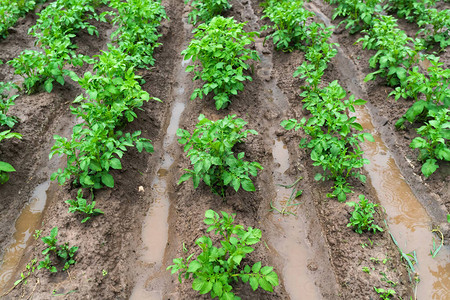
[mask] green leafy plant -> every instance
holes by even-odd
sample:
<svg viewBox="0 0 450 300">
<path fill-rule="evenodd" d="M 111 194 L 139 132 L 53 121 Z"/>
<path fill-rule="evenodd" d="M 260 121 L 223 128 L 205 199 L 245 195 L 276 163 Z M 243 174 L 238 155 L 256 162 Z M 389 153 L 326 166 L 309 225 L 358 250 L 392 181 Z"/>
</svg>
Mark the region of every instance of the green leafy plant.
<svg viewBox="0 0 450 300">
<path fill-rule="evenodd" d="M 70 205 L 69 210 L 70 214 L 71 213 L 79 212 L 87 215 L 87 217 L 82 220 L 81 223 L 85 223 L 87 221 L 92 217 L 99 214 L 103 214 L 103 211 L 94 208 L 97 201 L 93 201 L 94 197 L 94 196 L 91 190 L 92 196 L 92 203 L 88 204 L 86 199 L 84 199 L 82 189 L 78 189 L 77 196 L 76 200 L 71 199 L 66 201 L 65 202 Z"/>
<path fill-rule="evenodd" d="M 26 285 L 28 281 L 28 277 L 33 273 L 34 273 L 36 268 L 37 260 L 36 258 L 33 258 L 26 266 L 24 271 L 19 275 L 22 277 L 14 282 L 14 287 L 15 287 L 20 284 Z"/>
<path fill-rule="evenodd" d="M 2 0 L 0 3 L 0 37 L 5 39 L 8 35 L 8 29 L 16 24 L 19 18 L 23 17 L 26 13 L 34 9 L 37 4 L 46 2 L 46 0 L 35 0 L 37 1 L 31 0 Z"/>
<path fill-rule="evenodd" d="M 191 100 L 198 98 L 202 99 L 212 91 L 214 94 L 214 98 L 217 110 L 227 107 L 230 101 L 230 95 L 237 95 L 238 91 L 242 91 L 244 87 L 243 82 L 247 80 L 252 81 L 251 76 L 244 74 L 244 70 L 247 70 L 250 66 L 245 62 L 250 59 L 259 60 L 258 52 L 244 47 L 253 42 L 255 36 L 259 36 L 257 32 L 247 32 L 243 30 L 245 23 L 238 23 L 232 18 L 224 18 L 219 16 L 214 18 L 207 24 L 202 24 L 193 30 L 194 36 L 187 49 L 183 50 L 181 54 L 184 55 L 184 60 L 192 59 L 194 63 L 198 60 L 201 65 L 189 65 L 186 69 L 187 72 L 194 72 L 194 81 L 200 79 L 204 81 L 204 85 L 200 88 L 195 89 L 191 96 Z"/>
<path fill-rule="evenodd" d="M 349 117 L 347 111 L 355 112 L 354 105 L 363 105 L 366 101 L 360 99 L 356 99 L 352 94 L 347 100 L 345 90 L 335 81 L 324 88 L 319 90 L 318 92 L 306 91 L 302 94 L 305 103 L 304 107 L 311 112 L 312 116 L 308 119 L 302 118 L 300 122 L 295 119 L 285 120 L 280 124 L 287 130 L 297 130 L 301 128 L 305 131 L 309 138 L 303 138 L 300 142 L 299 147 L 312 149 L 310 156 L 313 161 L 313 165 L 322 167 L 324 173 L 316 173 L 315 180 L 325 180 L 330 179 L 334 180 L 333 192 L 327 196 L 332 197 L 337 197 L 339 201 L 345 201 L 347 194 L 352 192 L 351 187 L 346 180 L 351 176 L 359 179 L 360 181 L 365 182 L 366 177 L 357 170 L 370 162 L 362 156 L 363 152 L 359 144 L 365 140 L 375 141 L 370 133 L 352 133 L 352 130 L 361 131 L 363 130 L 362 126 L 356 122 L 356 117 Z"/>
<path fill-rule="evenodd" d="M 400 83 L 406 80 L 408 71 L 414 64 L 418 62 L 420 57 L 419 53 L 424 48 L 422 42 L 414 43 L 414 49 L 408 45 L 413 42 L 413 39 L 409 38 L 406 33 L 398 28 L 397 20 L 391 16 L 381 15 L 373 20 L 373 27 L 369 30 L 365 30 L 366 35 L 356 42 L 362 42 L 363 48 L 377 50 L 377 53 L 369 59 L 370 68 L 379 68 L 374 72 L 370 73 L 366 76 L 365 81 L 374 80 L 378 75 L 386 79 L 389 85 L 394 87 L 400 85 Z"/>
<path fill-rule="evenodd" d="M 232 292 L 233 288 L 231 284 L 239 279 L 246 283 L 248 282 L 254 291 L 260 287 L 267 291 L 272 292 L 274 287 L 279 285 L 278 275 L 273 271 L 273 267 L 269 266 L 262 267 L 261 262 L 256 262 L 250 268 L 250 265 L 241 266 L 248 253 L 254 252 L 254 248 L 250 247 L 260 241 L 262 235 L 261 230 L 248 227 L 246 231 L 242 225 L 233 225 L 235 214 L 230 215 L 222 211 L 222 217 L 212 209 L 205 212 L 205 224 L 209 225 L 207 232 L 213 231 L 221 237 L 220 244 L 220 248 L 214 247 L 211 238 L 203 236 L 195 242 L 201 249 L 201 253 L 194 258 L 195 252 L 186 258 L 178 258 L 173 260 L 173 264 L 167 268 L 172 274 L 179 273 L 178 277 L 181 284 L 183 277 L 188 280 L 191 276 L 193 280 L 192 288 L 202 294 L 210 293 L 212 299 L 216 297 L 222 300 L 229 299 L 241 299 Z"/>
<path fill-rule="evenodd" d="M 439 166 L 436 159 L 450 161 L 450 109 L 442 109 L 437 112 L 433 110 L 429 112 L 428 116 L 432 119 L 416 130 L 423 137 L 417 137 L 413 139 L 410 145 L 411 148 L 420 150 L 419 160 L 424 162 L 421 170 L 425 177 L 428 177 L 436 171 Z"/>
<path fill-rule="evenodd" d="M 374 221 L 374 214 L 376 213 L 375 209 L 379 205 L 370 202 L 366 199 L 364 195 L 359 195 L 360 202 L 357 203 L 353 202 L 347 202 L 346 204 L 351 207 L 354 207 L 354 212 L 353 210 L 352 215 L 350 218 L 350 223 L 347 224 L 347 228 L 348 227 L 352 226 L 357 233 L 361 234 L 365 231 L 373 231 L 375 234 L 377 231 L 382 232 L 383 230 L 381 227 L 373 223 Z"/>
<path fill-rule="evenodd" d="M 226 186 L 232 186 L 236 192 L 242 187 L 245 191 L 255 191 L 255 188 L 249 176 L 257 176 L 258 169 L 263 169 L 259 163 L 243 161 L 244 152 L 239 153 L 236 157 L 233 151 L 234 144 L 244 142 L 249 133 L 254 134 L 259 134 L 253 130 L 241 130 L 248 123 L 239 118 L 236 119 L 236 115 L 228 116 L 221 120 L 213 121 L 207 119 L 204 115 L 200 115 L 196 127 L 192 135 L 187 130 L 177 129 L 177 135 L 181 138 L 177 141 L 184 146 L 184 151 L 187 152 L 193 166 L 193 170 L 185 169 L 186 173 L 182 175 L 178 183 L 179 184 L 191 178 L 193 179 L 194 188 L 197 188 L 201 180 L 211 187 L 214 193 L 221 195 L 224 199 Z"/>
<path fill-rule="evenodd" d="M 369 28 L 373 26 L 373 19 L 382 12 L 381 0 L 366 0 L 362 1 L 354 0 L 328 0 L 329 3 L 338 5 L 335 9 L 332 18 L 343 17 L 345 18 L 340 24 L 346 23 L 346 29 L 350 29 L 350 33 L 353 34 L 362 30 Z"/>
<path fill-rule="evenodd" d="M 158 28 L 162 20 L 167 18 L 166 12 L 160 1 L 150 0 L 134 0 L 126 1 L 114 0 L 110 2 L 109 6 L 118 10 L 112 22 L 119 27 L 111 36 L 112 40 L 118 45 L 118 50 L 126 54 L 126 60 L 136 67 L 149 69 L 147 65 L 153 66 L 155 61 L 153 55 L 154 50 L 162 43 L 156 43 L 161 34 L 158 34 Z"/>
<path fill-rule="evenodd" d="M 19 96 L 17 94 L 9 96 L 13 89 L 19 89 L 14 83 L 10 82 L 4 83 L 6 82 L 0 82 L 0 126 L 7 126 L 11 129 L 17 122 L 17 117 L 6 116 L 9 109 L 14 103 L 15 99 Z"/>
<path fill-rule="evenodd" d="M 390 289 L 386 290 L 382 288 L 378 288 L 374 287 L 374 289 L 376 292 L 380 297 L 380 299 L 387 300 L 392 299 L 390 298 L 396 294 L 396 292 L 394 290 Z"/>
<path fill-rule="evenodd" d="M 195 25 L 200 21 L 203 22 L 209 22 L 212 18 L 216 16 L 221 15 L 222 12 L 227 10 L 231 8 L 231 6 L 228 0 L 192 0 L 191 5 L 193 8 L 189 15 L 189 22 Z M 185 0 L 185 3 L 187 3 L 191 0 Z"/>
<path fill-rule="evenodd" d="M 79 248 L 74 246 L 69 248 L 69 243 L 58 244 L 58 240 L 56 239 L 58 232 L 58 228 L 54 227 L 51 231 L 49 236 L 42 237 L 41 239 L 46 245 L 47 243 L 47 248 L 43 250 L 42 254 L 45 255 L 44 260 L 40 261 L 37 268 L 40 269 L 44 268 L 48 270 L 53 273 L 55 273 L 59 270 L 55 267 L 50 258 L 50 254 L 55 255 L 58 259 L 62 259 L 64 263 L 63 271 L 68 270 L 70 266 L 76 263 L 74 259 L 75 255 Z"/>
<path fill-rule="evenodd" d="M 10 177 L 10 173 L 16 171 L 13 166 L 6 162 L 0 161 L 0 184 L 4 184 L 8 181 Z M 11 130 L 8 130 L 0 132 L 0 142 L 4 140 L 5 139 L 16 138 L 21 139 L 22 135 L 20 134 L 11 132 Z"/>
<path fill-rule="evenodd" d="M 306 25 L 307 20 L 315 16 L 315 14 L 307 10 L 303 6 L 303 0 L 285 1 L 269 0 L 261 4 L 264 8 L 265 15 L 261 19 L 268 18 L 275 24 L 270 26 L 263 26 L 261 30 L 269 30 L 274 31 L 266 36 L 265 40 L 272 38 L 275 46 L 277 50 L 289 51 L 302 48 L 302 41 L 307 39 L 308 35 L 306 31 L 307 26 Z"/>
</svg>

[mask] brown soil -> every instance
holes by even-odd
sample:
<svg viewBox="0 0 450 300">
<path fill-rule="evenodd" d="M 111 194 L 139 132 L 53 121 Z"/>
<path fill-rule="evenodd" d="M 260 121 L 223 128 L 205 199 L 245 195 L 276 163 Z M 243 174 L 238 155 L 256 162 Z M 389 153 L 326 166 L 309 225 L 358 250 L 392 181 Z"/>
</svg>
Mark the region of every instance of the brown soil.
<svg viewBox="0 0 450 300">
<path fill-rule="evenodd" d="M 263 229 L 263 242 L 245 259 L 251 264 L 257 261 L 274 266 L 278 274 L 282 274 L 283 258 L 274 249 L 276 231 L 266 220 L 273 217 L 269 204 L 276 196 L 275 184 L 280 182 L 274 173 L 277 168 L 272 147 L 275 134 L 288 146 L 290 166 L 284 175 L 292 182 L 301 175 L 303 179 L 300 187 L 304 190 L 298 212 L 305 220 L 306 243 L 313 253 L 307 260 L 308 275 L 324 299 L 378 299 L 373 287 L 392 288 L 381 280 L 380 272 L 384 272 L 387 278 L 399 284 L 394 289 L 404 300 L 413 294 L 406 269 L 388 233 L 359 235 L 346 226 L 350 212 L 349 207 L 325 196 L 330 190 L 330 183 L 319 184 L 313 179 L 315 172 L 307 152 L 298 148 L 301 132 L 287 132 L 278 125 L 282 120 L 293 117 L 301 119 L 304 115 L 298 93 L 302 81 L 292 78 L 292 73 L 303 60 L 302 52 L 285 53 L 275 52 L 271 43 L 264 44 L 261 37 L 253 46 L 270 63 L 256 62 L 252 82 L 246 82 L 244 91 L 235 96 L 227 110 L 216 111 L 212 98 L 187 102 L 180 121 L 180 128 L 192 130 L 200 113 L 215 120 L 234 113 L 248 122 L 247 128 L 255 129 L 260 135 L 249 137 L 245 144 L 239 145 L 237 151 L 245 151 L 247 160 L 259 162 L 264 168 L 255 181 L 256 193 L 227 191 L 227 202 L 213 194 L 205 184 L 194 190 L 190 181 L 177 186 L 178 179 L 190 163 L 179 146 L 162 147 L 175 101 L 177 87 L 186 85 L 186 100 L 198 83 L 192 83 L 189 76 L 179 82 L 182 44 L 193 36 L 182 25 L 188 9 L 182 1 L 168 0 L 163 2 L 170 20 L 162 23 L 162 45 L 155 53 L 156 65 L 151 71 L 139 71 L 145 80 L 144 89 L 164 102 L 148 102 L 138 114 L 138 119 L 124 128 L 126 132 L 141 130 L 143 136 L 152 139 L 156 152 L 150 155 L 131 150 L 124 155 L 123 170 L 113 172 L 116 188 L 96 191 L 97 206 L 106 213 L 82 225 L 80 215 L 69 214 L 64 200 L 76 197 L 76 190 L 69 185 L 61 187 L 53 182 L 47 194 L 48 200 L 41 229 L 46 236 L 55 225 L 60 229 L 58 239 L 80 247 L 76 259 L 78 263 L 65 273 L 50 274 L 41 270 L 31 277 L 27 284 L 13 290 L 5 299 L 16 299 L 23 295 L 35 299 L 49 299 L 52 293 L 65 294 L 64 299 L 128 299 L 137 281 L 144 278 L 147 290 L 158 289 L 163 290 L 163 299 L 205 299 L 191 289 L 191 282 L 178 283 L 177 278 L 164 271 L 174 258 L 184 255 L 182 245 L 191 251 L 198 251 L 194 241 L 205 233 L 204 210 L 211 209 L 237 213 L 236 223 Z M 57 86 L 51 94 L 41 92 L 34 95 L 21 95 L 11 112 L 21 120 L 14 130 L 23 134 L 23 140 L 8 140 L 0 145 L 1 159 L 10 162 L 17 170 L 7 184 L 0 186 L 0 227 L 0 255 L 11 241 L 15 220 L 36 186 L 47 180 L 52 172 L 65 164 L 64 159 L 47 161 L 54 134 L 69 137 L 75 121 L 69 111 L 70 103 L 81 92 L 75 83 L 69 82 L 63 87 Z M 426 181 L 420 175 L 420 166 L 416 161 L 416 153 L 407 146 L 416 135 L 412 126 L 404 132 L 395 131 L 393 125 L 409 106 L 410 102 L 386 100 L 390 90 L 380 81 L 367 83 L 368 105 L 377 128 L 393 154 L 404 176 L 437 224 L 441 223 L 442 210 L 450 210 L 448 163 Z M 161 268 L 156 271 L 139 259 L 142 246 L 141 232 L 145 216 L 153 202 L 152 183 L 166 152 L 175 159 L 167 176 L 167 187 L 170 200 L 169 221 L 169 236 Z M 25 49 L 32 49 L 33 41 L 25 32 L 37 19 L 31 14 L 11 31 L 11 35 L 0 43 L 0 60 L 10 60 Z M 262 11 L 256 0 L 231 1 L 233 8 L 225 14 L 241 21 L 248 21 L 247 30 L 257 30 L 268 21 L 261 21 Z M 348 56 L 352 57 L 358 71 L 364 74 L 370 72 L 367 61 L 371 53 L 352 43 L 358 38 L 343 31 L 335 36 Z M 82 54 L 94 55 L 104 48 L 111 28 L 106 24 L 99 24 L 100 39 L 81 33 L 76 41 Z M 244 299 L 298 299 L 288 293 L 281 275 L 280 285 L 273 294 L 262 291 L 252 292 L 248 285 L 236 285 L 235 292 Z M 32 239 L 13 279 L 19 278 L 20 270 L 34 257 L 41 259 L 42 243 Z M 369 183 L 363 184 L 354 181 L 355 196 L 361 193 L 376 202 L 376 194 Z M 340 80 L 342 76 L 334 60 L 325 75 L 325 81 Z M 13 80 L 11 67 L 1 65 L 0 80 Z M 274 86 L 280 89 L 289 102 L 284 108 L 275 92 L 269 89 Z M 315 4 L 326 16 L 331 17 L 331 7 L 316 0 Z M 386 216 L 380 212 L 376 222 L 381 225 Z M 369 258 L 388 259 L 386 264 L 375 262 Z M 362 272 L 362 267 L 370 267 L 370 274 Z"/>
</svg>

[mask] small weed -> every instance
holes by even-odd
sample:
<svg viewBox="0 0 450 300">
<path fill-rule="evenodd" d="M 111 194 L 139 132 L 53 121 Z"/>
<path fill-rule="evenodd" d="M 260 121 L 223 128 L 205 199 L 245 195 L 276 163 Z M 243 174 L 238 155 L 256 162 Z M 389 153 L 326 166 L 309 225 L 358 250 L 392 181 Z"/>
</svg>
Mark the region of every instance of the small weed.
<svg viewBox="0 0 450 300">
<path fill-rule="evenodd" d="M 368 274 L 370 274 L 370 268 L 366 266 L 364 266 L 363 268 L 362 266 L 362 271 Z"/>
</svg>

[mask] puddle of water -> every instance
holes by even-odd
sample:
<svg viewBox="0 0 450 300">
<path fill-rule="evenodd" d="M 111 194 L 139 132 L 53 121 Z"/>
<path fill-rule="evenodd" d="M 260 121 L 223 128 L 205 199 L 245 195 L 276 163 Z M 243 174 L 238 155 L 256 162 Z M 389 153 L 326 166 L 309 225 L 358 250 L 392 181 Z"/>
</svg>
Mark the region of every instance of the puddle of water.
<svg viewBox="0 0 450 300">
<path fill-rule="evenodd" d="M 51 182 L 47 181 L 37 186 L 32 195 L 29 203 L 24 207 L 15 224 L 15 231 L 12 244 L 8 247 L 4 254 L 0 268 L 0 295 L 7 291 L 12 285 L 12 277 L 23 255 L 31 236 L 33 235 L 35 230 L 39 227 L 39 223 L 41 220 L 42 213 L 45 207 L 47 198 L 46 192 Z"/>
<path fill-rule="evenodd" d="M 163 272 L 167 273 L 162 266 L 167 243 L 169 239 L 169 225 L 168 220 L 170 208 L 170 200 L 168 192 L 168 187 L 167 176 L 171 167 L 174 162 L 174 158 L 167 152 L 176 141 L 176 132 L 179 127 L 180 119 L 186 105 L 186 101 L 190 97 L 186 93 L 186 82 L 189 82 L 185 68 L 192 60 L 182 60 L 176 74 L 175 80 L 178 84 L 173 91 L 174 101 L 168 126 L 163 141 L 162 146 L 164 153 L 163 159 L 160 163 L 158 170 L 151 185 L 152 190 L 150 195 L 154 198 L 143 224 L 142 237 L 144 248 L 140 258 L 142 262 L 147 263 L 153 267 L 149 274 L 141 276 L 138 280 L 132 292 L 130 299 L 134 300 L 147 299 L 162 299 L 163 295 L 164 281 L 161 277 L 158 272 Z M 187 20 L 184 20 L 184 30 L 190 32 L 190 25 L 186 25 Z M 156 284 L 151 284 L 157 276 L 156 281 L 163 281 Z"/>
<path fill-rule="evenodd" d="M 380 136 L 375 130 L 371 122 L 371 117 L 365 108 L 358 108 L 357 113 L 359 121 L 366 131 L 371 132 L 375 139 L 375 143 L 363 143 L 364 156 L 372 162 L 365 167 L 369 174 L 373 186 L 381 203 L 385 208 L 388 215 L 388 221 L 390 228 L 402 251 L 407 253 L 416 250 L 418 260 L 417 271 L 420 277 L 417 292 L 418 299 L 450 299 L 450 250 L 448 246 L 442 248 L 436 258 L 432 258 L 430 252 L 432 245 L 431 220 L 421 203 L 417 200 L 410 187 L 404 179 L 388 149 L 382 141 Z"/>
<path fill-rule="evenodd" d="M 380 202 L 386 210 L 391 231 L 403 252 L 408 253 L 415 250 L 417 255 L 418 263 L 416 270 L 421 278 L 417 290 L 417 299 L 450 299 L 450 247 L 448 246 L 442 248 L 436 258 L 432 258 L 430 251 L 432 247 L 431 219 L 425 209 L 415 196 L 410 187 L 404 179 L 391 154 L 371 122 L 372 118 L 365 107 L 356 107 L 356 115 L 359 123 L 363 126 L 364 130 L 369 132 L 376 138 L 374 143 L 367 142 L 361 145 L 364 152 L 364 157 L 370 160 L 370 164 L 365 166 Z M 343 80 L 352 93 L 357 97 L 364 95 L 359 82 L 363 82 L 362 76 L 356 69 L 352 60 L 339 48 L 335 58 Z M 330 26 L 330 20 L 317 9 L 311 2 L 307 4 L 326 25 Z"/>
<path fill-rule="evenodd" d="M 300 206 L 295 206 L 288 211 L 298 214 L 296 216 L 290 215 L 286 216 L 282 216 L 276 212 L 270 213 L 267 217 L 275 228 L 275 234 L 271 235 L 270 242 L 272 246 L 283 260 L 283 271 L 282 278 L 286 289 L 291 299 L 320 299 L 320 294 L 307 268 L 308 260 L 311 256 L 311 252 L 307 243 L 306 233 L 304 229 L 307 225 L 298 208 Z M 288 180 L 284 174 L 289 166 L 289 153 L 285 144 L 279 139 L 275 139 L 272 149 L 275 164 L 279 166 L 275 168 L 275 176 L 276 180 L 282 180 L 285 185 Z M 291 190 L 278 186 L 276 197 L 274 200 L 274 206 L 284 206 L 289 199 L 291 194 Z"/>
</svg>

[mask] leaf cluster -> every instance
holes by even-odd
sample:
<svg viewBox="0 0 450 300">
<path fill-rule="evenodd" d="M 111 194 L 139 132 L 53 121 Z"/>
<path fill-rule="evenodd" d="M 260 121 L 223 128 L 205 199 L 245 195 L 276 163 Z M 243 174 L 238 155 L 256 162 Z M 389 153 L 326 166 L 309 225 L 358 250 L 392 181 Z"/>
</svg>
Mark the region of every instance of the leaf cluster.
<svg viewBox="0 0 450 300">
<path fill-rule="evenodd" d="M 64 202 L 70 205 L 69 210 L 70 213 L 80 212 L 88 216 L 82 220 L 81 223 L 85 223 L 87 221 L 92 217 L 100 214 L 104 214 L 104 212 L 99 209 L 94 208 L 97 201 L 93 201 L 94 197 L 94 196 L 91 190 L 92 196 L 92 201 L 89 205 L 86 199 L 84 199 L 83 193 L 82 189 L 78 189 L 77 196 L 76 200 L 70 199 Z"/>
<path fill-rule="evenodd" d="M 75 257 L 76 253 L 80 247 L 73 246 L 69 248 L 69 244 L 67 242 L 62 244 L 58 244 L 57 236 L 58 232 L 58 228 L 54 227 L 51 231 L 49 236 L 42 237 L 41 239 L 48 247 L 41 252 L 45 256 L 44 260 L 40 261 L 38 266 L 38 270 L 44 268 L 48 270 L 53 273 L 55 273 L 58 271 L 56 267 L 51 260 L 50 255 L 54 255 L 57 259 L 61 259 L 64 264 L 63 271 L 68 270 L 70 266 L 76 264 Z"/>
<path fill-rule="evenodd" d="M 184 60 L 192 59 L 193 64 L 198 60 L 200 64 L 189 65 L 186 69 L 187 72 L 194 72 L 194 81 L 200 79 L 205 82 L 201 88 L 195 89 L 191 96 L 191 100 L 198 98 L 202 99 L 211 92 L 213 92 L 217 110 L 227 107 L 230 101 L 230 95 L 237 95 L 238 91 L 242 91 L 245 88 L 243 82 L 247 80 L 252 81 L 251 76 L 243 74 L 250 66 L 245 62 L 250 59 L 259 60 L 258 52 L 244 47 L 254 42 L 254 37 L 259 35 L 257 32 L 247 32 L 243 30 L 245 23 L 238 23 L 232 18 L 226 18 L 219 16 L 213 18 L 209 23 L 200 25 L 193 30 L 194 36 L 187 49 L 183 50 L 181 54 L 184 55 Z"/>
<path fill-rule="evenodd" d="M 222 211 L 222 217 L 212 209 L 205 212 L 205 224 L 209 225 L 207 232 L 213 231 L 221 237 L 220 243 L 221 247 L 215 247 L 210 237 L 203 236 L 196 241 L 202 252 L 195 258 L 193 253 L 187 258 L 178 258 L 173 260 L 173 264 L 167 268 L 172 274 L 179 273 L 178 277 L 181 284 L 183 277 L 188 280 L 191 276 L 193 280 L 192 288 L 202 294 L 210 293 L 212 299 L 216 297 L 222 300 L 228 299 L 232 300 L 241 299 L 232 292 L 233 288 L 231 284 L 241 279 L 244 284 L 248 282 L 253 290 L 255 291 L 260 287 L 266 291 L 273 292 L 273 288 L 279 285 L 278 275 L 273 271 L 273 267 L 269 266 L 262 267 L 261 262 L 256 262 L 252 266 L 248 265 L 241 266 L 241 264 L 248 254 L 254 251 L 254 248 L 250 247 L 260 241 L 262 235 L 261 230 L 248 227 L 246 231 L 242 225 L 233 225 L 235 214 L 230 215 Z"/>
<path fill-rule="evenodd" d="M 264 15 L 261 19 L 268 18 L 274 23 L 274 25 L 268 26 L 264 26 L 262 30 L 270 29 L 273 32 L 266 36 L 265 40 L 272 38 L 276 49 L 278 50 L 289 51 L 302 48 L 302 41 L 308 38 L 309 36 L 306 30 L 307 28 L 307 21 L 316 15 L 303 7 L 303 1 L 301 0 L 290 1 L 286 0 L 281 1 L 273 0 L 269 0 L 261 4 L 264 8 Z"/>
<path fill-rule="evenodd" d="M 201 180 L 211 187 L 213 192 L 225 198 L 225 187 L 231 185 L 237 193 L 241 186 L 245 191 L 255 191 L 250 175 L 256 177 L 258 169 L 263 169 L 259 163 L 244 161 L 244 152 L 240 152 L 236 157 L 233 151 L 234 144 L 243 142 L 246 139 L 248 134 L 259 134 L 254 130 L 242 130 L 247 123 L 234 115 L 215 121 L 208 120 L 204 115 L 200 115 L 196 127 L 192 135 L 187 130 L 177 129 L 177 135 L 181 138 L 177 141 L 184 146 L 184 150 L 187 154 L 193 166 L 193 170 L 185 169 L 186 173 L 182 175 L 178 183 L 179 184 L 191 178 L 193 179 L 194 188 L 197 188 Z"/>
<path fill-rule="evenodd" d="M 367 75 L 365 81 L 375 80 L 378 75 L 386 79 L 389 85 L 395 87 L 405 81 L 408 75 L 408 71 L 412 68 L 414 64 L 417 64 L 420 58 L 420 53 L 424 48 L 421 42 L 414 43 L 414 49 L 408 45 L 415 41 L 408 37 L 406 33 L 398 28 L 397 21 L 394 17 L 390 16 L 380 15 L 379 18 L 374 19 L 373 26 L 370 30 L 363 31 L 366 35 L 356 42 L 362 42 L 362 47 L 371 50 L 377 50 L 376 54 L 370 58 L 369 63 L 371 68 L 378 68 L 378 70 Z"/>
<path fill-rule="evenodd" d="M 192 0 L 191 5 L 193 7 L 192 11 L 188 14 L 189 22 L 195 25 L 199 22 L 203 22 L 207 23 L 216 16 L 221 15 L 223 11 L 230 10 L 231 6 L 228 0 Z M 191 0 L 185 0 L 185 3 L 187 3 Z"/>
<path fill-rule="evenodd" d="M 14 172 L 16 171 L 14 167 L 8 163 L 1 161 L 0 162 L 0 184 L 4 184 L 8 181 L 10 177 L 9 173 Z M 0 132 L 0 142 L 1 142 L 5 139 L 16 138 L 21 139 L 22 135 L 20 134 L 11 132 L 11 130 L 8 130 Z"/>
<path fill-rule="evenodd" d="M 429 120 L 424 125 L 417 129 L 417 131 L 421 136 L 413 139 L 410 145 L 411 148 L 420 150 L 418 159 L 424 162 L 421 171 L 425 177 L 428 177 L 438 169 L 437 159 L 446 161 L 450 161 L 450 109 L 443 108 L 436 111 L 431 109 L 428 113 Z"/>
<path fill-rule="evenodd" d="M 334 21 L 334 19 L 338 17 L 344 17 L 345 19 L 338 24 L 346 24 L 345 29 L 350 29 L 350 33 L 353 34 L 365 29 L 372 28 L 374 20 L 383 10 L 382 1 L 378 0 L 366 0 L 362 1 L 356 0 L 328 0 L 329 3 L 338 5 L 335 9 L 332 17 Z"/>
<path fill-rule="evenodd" d="M 23 17 L 26 13 L 34 9 L 37 4 L 46 2 L 47 0 L 2 0 L 0 3 L 0 37 L 5 39 L 8 35 L 8 29 L 15 25 L 19 18 Z"/>
<path fill-rule="evenodd" d="M 362 234 L 365 231 L 371 231 L 374 233 L 378 232 L 383 232 L 383 229 L 379 226 L 373 223 L 374 221 L 374 214 L 376 213 L 375 209 L 379 205 L 370 202 L 366 199 L 364 195 L 359 195 L 360 200 L 358 203 L 352 202 L 347 202 L 346 204 L 351 207 L 355 207 L 349 220 L 350 221 L 347 225 L 347 227 L 352 226 L 356 233 Z"/>
<path fill-rule="evenodd" d="M 154 152 L 150 140 L 140 137 L 141 132 L 137 131 L 131 134 L 118 130 L 124 123 L 132 121 L 137 117 L 133 109 L 141 107 L 145 101 L 152 99 L 147 92 L 143 91 L 138 81 L 140 77 L 135 74 L 133 67 L 127 68 L 128 64 L 126 60 L 127 55 L 115 48 L 112 52 L 104 52 L 94 66 L 96 74 L 88 72 L 81 78 L 74 76 L 74 78 L 86 92 L 77 97 L 74 102 L 80 105 L 71 108 L 72 113 L 81 118 L 84 122 L 74 126 L 71 140 L 55 135 L 55 145 L 51 148 L 50 158 L 57 154 L 64 154 L 68 156 L 67 166 L 64 170 L 60 169 L 52 175 L 51 180 L 57 179 L 61 185 L 72 176 L 75 176 L 75 183 L 79 183 L 83 187 L 101 188 L 103 186 L 114 187 L 114 179 L 109 173 L 111 169 L 123 169 L 120 160 L 127 148 L 135 146 L 140 153 L 144 149 L 148 152 Z"/>
<path fill-rule="evenodd" d="M 17 122 L 17 118 L 13 116 L 6 116 L 9 109 L 14 103 L 15 99 L 19 96 L 16 94 L 11 95 L 13 91 L 19 89 L 14 83 L 10 82 L 0 82 L 0 126 L 7 126 L 11 129 Z"/>
</svg>

